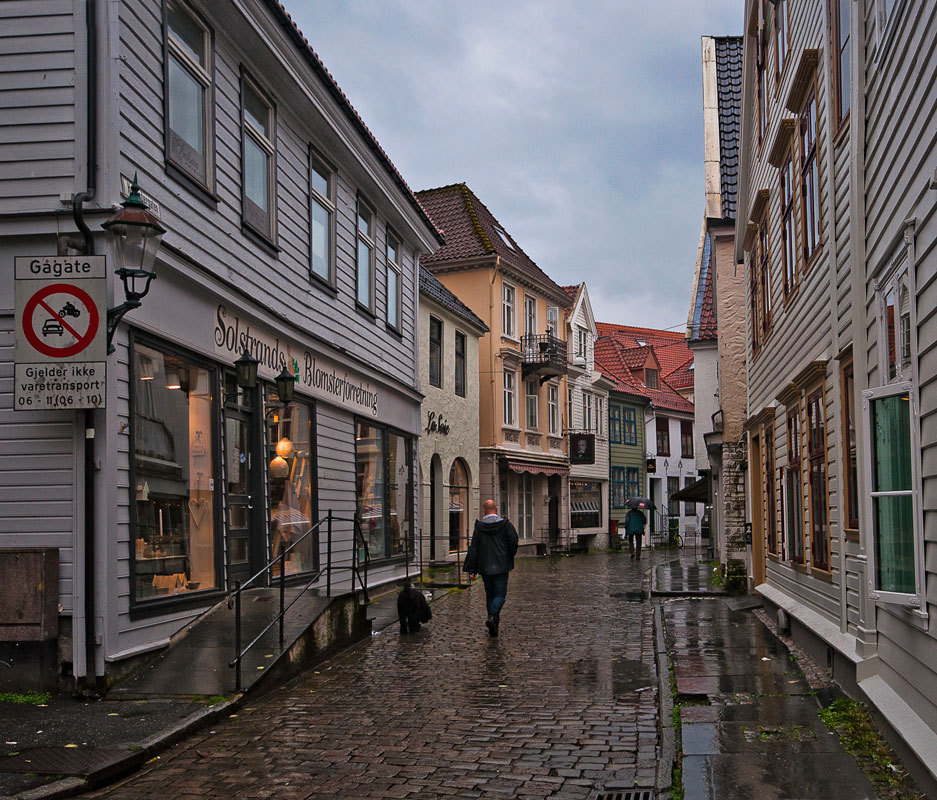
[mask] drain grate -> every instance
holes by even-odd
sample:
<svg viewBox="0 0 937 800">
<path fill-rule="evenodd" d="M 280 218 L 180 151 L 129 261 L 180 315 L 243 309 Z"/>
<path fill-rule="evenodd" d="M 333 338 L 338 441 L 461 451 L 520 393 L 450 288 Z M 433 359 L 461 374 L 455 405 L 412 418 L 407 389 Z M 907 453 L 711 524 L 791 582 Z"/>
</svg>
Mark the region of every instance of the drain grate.
<svg viewBox="0 0 937 800">
<path fill-rule="evenodd" d="M 36 747 L 25 750 L 17 754 L 0 759 L 0 772 L 87 776 L 113 766 L 128 757 L 128 750 L 119 748 L 104 748 L 88 746 L 75 748 L 55 747 Z"/>
<path fill-rule="evenodd" d="M 644 789 L 635 789 L 627 790 L 616 789 L 612 790 L 599 790 L 591 800 L 654 800 L 654 795 L 652 790 Z"/>
</svg>

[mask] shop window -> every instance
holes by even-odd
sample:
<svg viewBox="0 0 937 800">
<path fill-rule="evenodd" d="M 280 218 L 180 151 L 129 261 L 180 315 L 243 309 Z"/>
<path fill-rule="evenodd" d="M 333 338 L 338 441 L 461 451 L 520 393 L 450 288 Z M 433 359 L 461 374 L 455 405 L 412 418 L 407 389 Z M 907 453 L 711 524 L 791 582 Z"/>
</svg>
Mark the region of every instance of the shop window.
<svg viewBox="0 0 937 800">
<path fill-rule="evenodd" d="M 518 524 L 517 528 L 518 534 L 522 539 L 529 539 L 533 537 L 533 477 L 529 472 L 519 474 L 518 485 Z"/>
<path fill-rule="evenodd" d="M 601 483 L 594 481 L 570 481 L 570 491 L 571 527 L 575 529 L 592 528 L 600 527 L 602 523 L 601 502 Z"/>
<path fill-rule="evenodd" d="M 785 473 L 787 548 L 790 560 L 796 563 L 804 563 L 803 520 L 803 494 L 801 454 L 800 412 L 799 406 L 788 413 L 787 420 L 787 465 Z"/>
<path fill-rule="evenodd" d="M 358 420 L 356 427 L 356 450 L 357 516 L 369 549 L 370 558 L 375 560 L 409 552 L 412 546 L 412 479 L 412 451 L 410 438 L 381 427 Z"/>
<path fill-rule="evenodd" d="M 694 458 L 694 445 L 693 422 L 690 420 L 681 420 L 680 424 L 681 430 L 681 456 L 684 458 Z"/>
<path fill-rule="evenodd" d="M 857 452 L 857 435 L 855 421 L 855 386 L 853 364 L 851 360 L 843 364 L 841 376 L 841 405 L 845 475 L 843 504 L 845 512 L 845 529 L 857 534 L 859 527 L 859 494 Z"/>
<path fill-rule="evenodd" d="M 334 173 L 326 164 L 314 155 L 310 155 L 310 230 L 311 240 L 310 244 L 311 258 L 310 268 L 313 275 L 325 281 L 331 285 L 335 284 L 334 261 L 335 192 Z"/>
<path fill-rule="evenodd" d="M 637 413 L 635 409 L 624 405 L 622 408 L 622 443 L 626 445 L 637 445 L 638 441 L 637 429 Z"/>
<path fill-rule="evenodd" d="M 253 81 L 242 74 L 241 89 L 242 176 L 242 220 L 251 230 L 271 242 L 275 241 L 276 199 L 276 172 L 275 168 L 276 138 L 275 111 L 272 103 Z"/>
<path fill-rule="evenodd" d="M 506 519 L 512 518 L 512 514 L 510 501 L 511 495 L 511 473 L 505 469 L 501 472 L 499 482 L 499 509 L 500 515 Z"/>
<path fill-rule="evenodd" d="M 432 386 L 441 387 L 442 365 L 442 321 L 430 315 L 429 322 L 429 381 Z"/>
<path fill-rule="evenodd" d="M 622 407 L 612 402 L 609 406 L 609 433 L 610 443 L 615 444 L 622 444 Z"/>
<path fill-rule="evenodd" d="M 670 456 L 669 419 L 665 417 L 657 416 L 656 423 L 657 456 Z"/>
<path fill-rule="evenodd" d="M 814 567 L 826 571 L 830 569 L 830 548 L 827 503 L 827 480 L 824 394 L 821 387 L 807 397 L 807 407 L 808 483 L 809 489 L 811 545 L 811 562 Z"/>
<path fill-rule="evenodd" d="M 449 478 L 449 552 L 466 551 L 468 542 L 468 532 L 469 514 L 468 507 L 469 487 L 468 470 L 460 458 L 452 463 Z"/>
<path fill-rule="evenodd" d="M 386 242 L 386 324 L 394 330 L 399 331 L 401 326 L 400 317 L 401 285 L 400 242 L 388 231 Z"/>
<path fill-rule="evenodd" d="M 764 427 L 763 441 L 764 445 L 764 468 L 762 474 L 762 479 L 765 501 L 766 527 L 766 540 L 768 553 L 778 555 L 777 514 L 775 484 L 775 451 L 774 428 L 773 424 L 769 424 Z"/>
<path fill-rule="evenodd" d="M 313 422 L 314 407 L 304 402 L 295 401 L 283 408 L 273 387 L 268 387 L 266 396 L 267 414 L 267 463 L 271 558 L 275 559 L 292 544 L 298 542 L 284 557 L 283 573 L 287 575 L 315 571 L 318 567 L 317 539 L 314 533 L 298 541 L 318 520 L 316 505 L 316 469 Z M 274 574 L 279 575 L 279 564 L 274 564 Z"/>
<path fill-rule="evenodd" d="M 211 193 L 213 184 L 213 67 L 212 32 L 199 16 L 180 0 L 170 0 L 166 6 L 166 39 L 164 55 L 164 112 L 166 121 L 165 148 L 167 161 Z"/>
<path fill-rule="evenodd" d="M 617 509 L 621 509 L 625 508 L 626 494 L 626 467 L 612 467 L 610 471 L 610 491 L 611 495 L 610 499 L 611 507 Z"/>
<path fill-rule="evenodd" d="M 189 359 L 134 341 L 132 367 L 132 455 L 134 496 L 131 543 L 132 602 L 136 603 L 171 595 L 183 595 L 218 587 L 218 531 L 214 487 L 216 452 L 215 430 L 217 421 L 213 371 Z"/>
<path fill-rule="evenodd" d="M 864 392 L 864 407 L 866 431 L 870 444 L 867 473 L 871 490 L 867 504 L 871 529 L 870 565 L 873 578 L 872 595 L 874 600 L 920 606 L 923 600 L 920 596 L 923 548 L 918 520 L 917 497 L 920 452 L 915 430 L 917 415 L 913 407 L 912 384 L 904 381 Z"/>
<path fill-rule="evenodd" d="M 374 314 L 374 280 L 375 258 L 374 227 L 374 213 L 362 199 L 358 197 L 357 204 L 357 236 L 356 269 L 356 300 L 359 306 Z"/>
<path fill-rule="evenodd" d="M 462 397 L 466 397 L 466 337 L 464 333 L 456 331 L 454 337 L 454 390 L 456 395 Z"/>
<path fill-rule="evenodd" d="M 696 503 L 692 501 L 685 501 L 683 511 L 685 516 L 696 516 Z M 684 489 L 695 482 L 695 478 L 687 477 L 684 480 Z"/>
</svg>

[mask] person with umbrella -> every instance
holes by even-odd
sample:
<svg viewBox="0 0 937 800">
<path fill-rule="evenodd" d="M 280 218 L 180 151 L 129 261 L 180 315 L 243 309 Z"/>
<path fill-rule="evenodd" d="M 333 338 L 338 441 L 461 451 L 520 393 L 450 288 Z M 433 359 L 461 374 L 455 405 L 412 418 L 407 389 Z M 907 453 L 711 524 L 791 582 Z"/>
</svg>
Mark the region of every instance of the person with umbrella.
<svg viewBox="0 0 937 800">
<path fill-rule="evenodd" d="M 640 559 L 640 553 L 647 519 L 642 510 L 655 508 L 653 502 L 646 498 L 635 497 L 627 500 L 625 505 L 630 509 L 625 518 L 625 532 L 628 538 L 630 555 L 631 559 Z"/>
</svg>

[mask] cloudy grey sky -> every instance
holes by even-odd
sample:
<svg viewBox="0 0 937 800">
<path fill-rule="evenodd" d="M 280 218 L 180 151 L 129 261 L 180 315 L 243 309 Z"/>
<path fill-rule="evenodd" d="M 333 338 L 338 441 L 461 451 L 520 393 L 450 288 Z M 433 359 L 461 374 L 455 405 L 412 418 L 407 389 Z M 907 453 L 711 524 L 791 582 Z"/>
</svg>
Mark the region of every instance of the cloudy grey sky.
<svg viewBox="0 0 937 800">
<path fill-rule="evenodd" d="M 741 33 L 742 0 L 511 0 L 282 0 L 301 29 L 413 190 L 465 181 L 530 256 L 560 285 L 586 281 L 598 320 L 663 328 L 685 325 L 703 208 L 700 36 Z"/>
</svg>

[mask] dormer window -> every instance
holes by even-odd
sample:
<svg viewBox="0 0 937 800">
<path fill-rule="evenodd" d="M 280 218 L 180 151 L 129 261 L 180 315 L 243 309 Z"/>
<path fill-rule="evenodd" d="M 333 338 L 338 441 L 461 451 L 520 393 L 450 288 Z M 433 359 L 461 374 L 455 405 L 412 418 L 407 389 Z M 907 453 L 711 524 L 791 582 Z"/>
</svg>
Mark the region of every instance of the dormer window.
<svg viewBox="0 0 937 800">
<path fill-rule="evenodd" d="M 586 357 L 588 342 L 588 332 L 582 328 L 577 328 L 577 333 L 576 354 L 577 358 L 581 358 L 585 359 Z"/>
<path fill-rule="evenodd" d="M 645 383 L 648 389 L 655 389 L 655 390 L 659 388 L 658 370 L 650 368 L 645 368 Z"/>
</svg>

